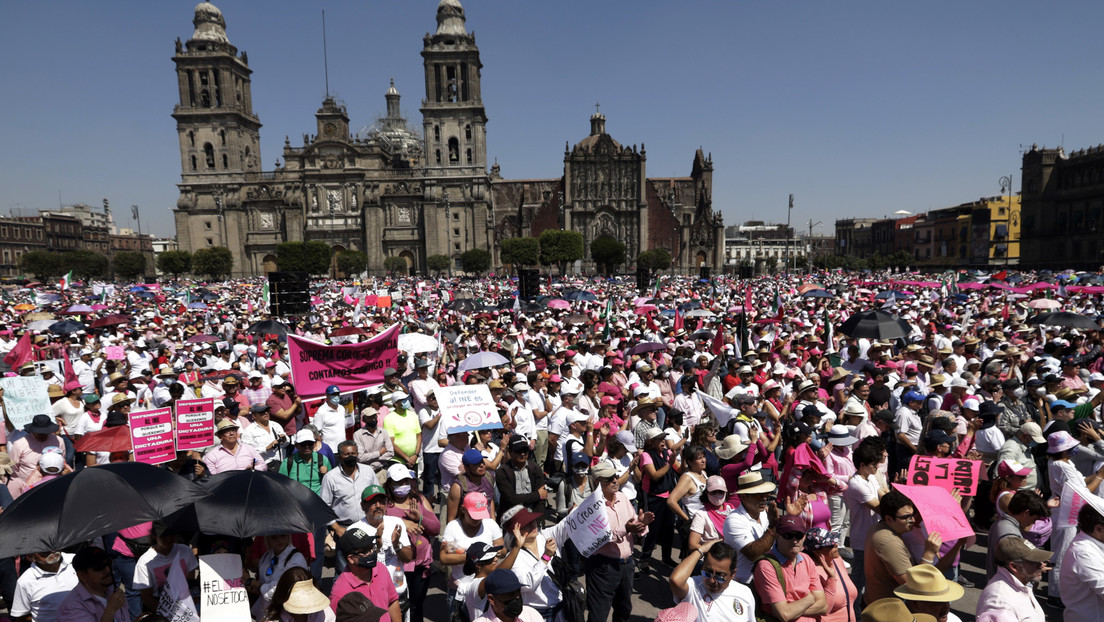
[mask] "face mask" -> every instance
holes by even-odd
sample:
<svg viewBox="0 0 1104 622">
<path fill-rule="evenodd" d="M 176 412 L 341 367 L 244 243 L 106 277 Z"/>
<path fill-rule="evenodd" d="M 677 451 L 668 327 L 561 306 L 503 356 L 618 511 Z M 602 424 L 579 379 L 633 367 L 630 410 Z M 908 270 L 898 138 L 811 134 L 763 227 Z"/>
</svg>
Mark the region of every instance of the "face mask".
<svg viewBox="0 0 1104 622">
<path fill-rule="evenodd" d="M 360 557 L 356 565 L 359 567 L 370 571 L 374 569 L 378 562 L 378 557 L 374 554 Z"/>
<path fill-rule="evenodd" d="M 723 492 L 718 494 L 709 494 L 708 498 L 712 504 L 716 506 L 720 506 L 725 502 L 726 496 Z"/>
<path fill-rule="evenodd" d="M 353 455 L 348 455 L 343 457 L 342 458 L 342 465 L 347 468 L 351 468 L 356 466 L 358 462 L 357 456 Z"/>
<path fill-rule="evenodd" d="M 378 417 L 369 417 L 364 419 L 364 423 L 368 428 L 375 429 L 378 424 Z"/>
<path fill-rule="evenodd" d="M 1034 394 L 1037 396 L 1044 396 L 1046 391 L 1045 386 L 1039 386 L 1041 387 L 1036 387 L 1034 390 Z"/>
<path fill-rule="evenodd" d="M 1018 387 L 1013 390 L 1013 397 L 1018 400 L 1023 398 L 1025 395 L 1025 391 L 1022 387 Z"/>
<path fill-rule="evenodd" d="M 411 400 L 403 400 L 400 404 L 401 408 L 408 410 L 412 408 L 412 404 Z"/>
<path fill-rule="evenodd" d="M 523 602 L 522 598 L 518 597 L 502 604 L 503 612 L 504 616 L 510 618 L 516 618 L 521 615 L 523 607 Z"/>
<path fill-rule="evenodd" d="M 327 398 L 327 403 L 332 406 L 336 406 L 339 402 L 340 400 L 339 396 L 333 396 Z"/>
<path fill-rule="evenodd" d="M 395 495 L 401 497 L 405 497 L 409 495 L 411 491 L 411 485 L 402 485 L 394 487 L 393 491 Z"/>
</svg>

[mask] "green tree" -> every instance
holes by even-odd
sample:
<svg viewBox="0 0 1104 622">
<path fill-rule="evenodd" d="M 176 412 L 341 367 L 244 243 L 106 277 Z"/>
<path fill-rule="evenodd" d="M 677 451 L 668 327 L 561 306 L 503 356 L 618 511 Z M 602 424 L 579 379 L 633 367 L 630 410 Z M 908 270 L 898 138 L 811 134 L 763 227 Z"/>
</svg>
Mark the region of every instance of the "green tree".
<svg viewBox="0 0 1104 622">
<path fill-rule="evenodd" d="M 190 272 L 192 265 L 192 256 L 188 251 L 182 250 L 171 250 L 160 253 L 157 257 L 157 267 L 161 272 L 172 275 L 177 280 L 181 275 Z"/>
<path fill-rule="evenodd" d="M 366 254 L 360 251 L 354 250 L 346 250 L 337 253 L 337 262 L 338 270 L 348 276 L 362 273 L 366 270 L 368 263 L 368 259 Z"/>
<path fill-rule="evenodd" d="M 600 272 L 608 275 L 614 271 L 620 264 L 624 263 L 626 254 L 626 246 L 611 236 L 607 235 L 603 235 L 592 241 L 590 247 L 591 257 L 596 264 Z"/>
<path fill-rule="evenodd" d="M 198 249 L 192 256 L 192 268 L 194 273 L 209 277 L 210 280 L 220 280 L 230 275 L 233 267 L 233 257 L 229 249 L 221 246 Z"/>
<path fill-rule="evenodd" d="M 147 266 L 146 258 L 142 253 L 135 251 L 124 251 L 116 254 L 112 263 L 115 275 L 127 281 L 132 281 L 144 275 Z"/>
<path fill-rule="evenodd" d="M 303 242 L 284 242 L 277 245 L 276 250 L 277 259 L 276 261 L 278 270 L 283 271 L 306 271 L 304 260 L 304 247 Z"/>
<path fill-rule="evenodd" d="M 521 267 L 535 265 L 540 261 L 540 244 L 539 239 L 532 237 L 505 238 L 501 243 L 500 258 L 503 263 L 510 264 L 515 271 Z"/>
<path fill-rule="evenodd" d="M 489 251 L 482 249 L 475 248 L 464 252 L 461 257 L 461 261 L 464 271 L 470 273 L 479 274 L 487 271 L 491 266 L 491 255 Z"/>
<path fill-rule="evenodd" d="M 666 249 L 658 248 L 642 252 L 637 257 L 637 268 L 645 268 L 655 271 L 662 271 L 671 268 L 672 259 L 671 255 Z"/>
<path fill-rule="evenodd" d="M 91 278 L 102 278 L 108 274 L 109 260 L 101 254 L 87 250 L 76 250 L 67 252 L 62 255 L 63 265 L 71 268 L 76 276 L 83 280 L 87 280 Z"/>
<path fill-rule="evenodd" d="M 397 274 L 406 274 L 408 267 L 406 260 L 401 257 L 391 256 L 384 259 L 384 269 L 393 276 Z"/>
<path fill-rule="evenodd" d="M 540 252 L 540 263 L 544 265 L 558 265 L 561 275 L 566 273 L 566 264 L 583 258 L 584 254 L 583 238 L 581 233 L 571 231 L 545 230 L 539 238 Z"/>
<path fill-rule="evenodd" d="M 45 281 L 53 277 L 62 276 L 67 270 L 60 254 L 47 251 L 38 250 L 25 253 L 20 257 L 20 264 L 24 272 L 32 274 L 40 281 Z"/>
<path fill-rule="evenodd" d="M 313 275 L 323 275 L 329 273 L 333 254 L 333 248 L 327 243 L 320 241 L 310 241 L 303 244 L 303 252 L 304 270 Z"/>
<path fill-rule="evenodd" d="M 439 273 L 448 269 L 451 262 L 447 255 L 439 254 L 432 255 L 427 258 L 427 265 L 429 269 L 438 273 Z"/>
</svg>

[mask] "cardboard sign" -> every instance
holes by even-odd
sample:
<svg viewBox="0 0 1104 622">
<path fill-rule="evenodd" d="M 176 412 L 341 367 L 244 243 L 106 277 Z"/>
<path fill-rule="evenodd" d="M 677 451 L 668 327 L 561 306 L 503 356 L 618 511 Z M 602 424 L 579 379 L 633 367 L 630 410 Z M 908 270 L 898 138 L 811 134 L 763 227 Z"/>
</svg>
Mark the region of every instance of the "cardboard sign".
<svg viewBox="0 0 1104 622">
<path fill-rule="evenodd" d="M 605 506 L 605 499 L 601 490 L 596 490 L 583 501 L 578 504 L 564 520 L 545 530 L 544 535 L 555 539 L 559 547 L 568 540 L 572 541 L 583 556 L 587 558 L 612 539 L 612 533 Z"/>
<path fill-rule="evenodd" d="M 910 461 L 908 470 L 907 483 L 913 486 L 938 486 L 948 491 L 958 490 L 962 496 L 975 496 L 982 471 L 982 465 L 980 461 L 952 458 L 942 458 L 927 456 L 914 455 Z"/>
<path fill-rule="evenodd" d="M 0 379 L 0 387 L 4 390 L 3 401 L 5 412 L 14 429 L 21 430 L 38 414 L 50 414 L 52 419 L 52 407 L 48 394 L 48 383 L 40 377 L 34 376 L 14 377 Z"/>
<path fill-rule="evenodd" d="M 173 564 L 167 570 L 166 579 L 160 593 L 157 612 L 170 622 L 200 622 L 181 564 Z"/>
<path fill-rule="evenodd" d="M 129 414 L 129 420 L 134 458 L 134 462 L 141 462 L 154 465 L 173 460 L 175 456 L 174 432 L 172 425 L 172 412 L 170 408 L 166 407 L 158 409 L 133 413 Z"/>
<path fill-rule="evenodd" d="M 198 449 L 212 446 L 214 442 L 214 398 L 204 398 L 202 399 L 179 400 L 175 403 L 176 413 L 176 446 L 178 451 Z"/>
<path fill-rule="evenodd" d="M 125 349 L 121 346 L 105 346 L 104 352 L 108 360 L 121 360 L 125 359 Z"/>
<path fill-rule="evenodd" d="M 488 386 L 483 384 L 478 385 L 459 385 L 438 388 L 433 391 L 437 398 L 442 418 L 439 424 L 443 426 L 447 435 L 455 432 L 502 428 L 502 421 Z"/>
<path fill-rule="evenodd" d="M 395 324 L 379 335 L 367 341 L 360 343 L 329 346 L 288 334 L 288 345 L 293 381 L 296 391 L 304 400 L 322 398 L 328 385 L 337 385 L 343 393 L 359 391 L 383 383 L 385 369 L 395 366 L 398 353 L 397 338 L 401 324 Z"/>
<path fill-rule="evenodd" d="M 236 622 L 250 619 L 249 599 L 242 581 L 242 567 L 241 556 L 234 554 L 212 554 L 199 557 L 201 592 L 200 608 L 202 622 Z"/>
<path fill-rule="evenodd" d="M 907 496 L 915 505 L 923 520 L 923 524 L 928 533 L 939 533 L 944 542 L 974 536 L 975 532 L 971 527 L 958 501 L 953 498 L 948 490 L 933 486 L 914 486 L 894 484 L 894 488 Z"/>
</svg>

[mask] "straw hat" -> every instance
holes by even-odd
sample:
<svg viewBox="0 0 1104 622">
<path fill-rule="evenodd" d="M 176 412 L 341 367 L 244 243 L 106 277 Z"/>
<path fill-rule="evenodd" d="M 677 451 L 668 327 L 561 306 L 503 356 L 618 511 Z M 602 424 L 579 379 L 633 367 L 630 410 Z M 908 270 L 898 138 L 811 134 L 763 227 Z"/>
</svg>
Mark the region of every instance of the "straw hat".
<svg viewBox="0 0 1104 622">
<path fill-rule="evenodd" d="M 906 583 L 894 590 L 894 594 L 903 600 L 933 602 L 953 602 L 963 597 L 965 589 L 957 583 L 947 580 L 940 571 L 931 565 L 921 564 L 910 568 L 906 572 Z"/>
<path fill-rule="evenodd" d="M 864 608 L 861 617 L 862 622 L 936 622 L 936 618 L 927 614 L 912 614 L 903 601 L 897 598 L 890 597 L 880 599 Z"/>
<path fill-rule="evenodd" d="M 723 460 L 731 459 L 745 450 L 750 446 L 743 442 L 740 436 L 736 434 L 731 434 L 726 436 L 721 446 L 715 450 L 716 455 Z"/>
<path fill-rule="evenodd" d="M 764 480 L 760 471 L 754 471 L 740 476 L 738 480 L 736 494 L 760 494 L 772 492 L 778 488 L 774 483 Z"/>
<path fill-rule="evenodd" d="M 329 599 L 313 585 L 313 581 L 309 579 L 297 582 L 293 586 L 288 597 L 283 606 L 284 610 L 292 614 L 308 614 L 322 611 L 329 606 Z"/>
</svg>

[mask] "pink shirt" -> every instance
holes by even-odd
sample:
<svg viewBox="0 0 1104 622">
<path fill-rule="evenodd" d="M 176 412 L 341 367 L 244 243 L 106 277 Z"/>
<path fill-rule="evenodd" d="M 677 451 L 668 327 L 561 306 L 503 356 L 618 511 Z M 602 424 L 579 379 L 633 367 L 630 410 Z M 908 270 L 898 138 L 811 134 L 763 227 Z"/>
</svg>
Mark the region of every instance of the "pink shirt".
<svg viewBox="0 0 1104 622">
<path fill-rule="evenodd" d="M 398 595 L 388 569 L 384 564 L 377 564 L 373 569 L 370 581 L 366 582 L 360 580 L 350 571 L 343 572 L 334 582 L 330 596 L 331 609 L 335 611 L 342 597 L 353 591 L 360 592 L 375 606 L 382 608 L 386 612 L 380 617 L 381 622 L 390 622 L 390 616 L 388 610 L 390 605 L 398 600 Z"/>
<path fill-rule="evenodd" d="M 235 453 L 230 452 L 224 445 L 220 445 L 207 453 L 202 459 L 212 475 L 228 471 L 253 469 L 266 472 L 268 466 L 254 447 L 239 441 Z"/>
<path fill-rule="evenodd" d="M 606 501 L 606 512 L 612 535 L 611 541 L 599 548 L 595 554 L 617 559 L 628 559 L 633 553 L 633 547 L 635 543 L 635 536 L 626 530 L 626 525 L 628 521 L 635 518 L 637 514 L 627 496 L 622 492 L 618 491 L 615 495 L 613 503 Z M 642 535 L 646 535 L 647 527 Z"/>
<path fill-rule="evenodd" d="M 16 440 L 8 448 L 9 457 L 14 468 L 13 477 L 26 481 L 31 474 L 37 471 L 40 457 L 45 449 L 51 447 L 58 448 L 64 457 L 65 451 L 64 443 L 54 434 L 48 435 L 46 441 L 40 442 L 30 433 Z"/>
<path fill-rule="evenodd" d="M 854 603 L 857 597 L 857 590 L 841 560 L 835 559 L 831 562 L 835 565 L 836 579 L 829 579 L 823 569 L 818 564 L 816 567 L 827 602 L 829 612 L 818 617 L 819 622 L 852 622 L 859 619 L 854 610 Z"/>
<path fill-rule="evenodd" d="M 756 563 L 754 571 L 754 584 L 765 606 L 781 602 L 794 602 L 816 591 L 823 591 L 815 562 L 806 554 L 800 552 L 794 560 L 786 560 L 781 565 L 782 573 L 786 583 L 784 591 L 780 584 L 774 566 L 765 560 Z M 816 622 L 817 618 L 806 616 L 800 616 L 793 622 Z M 776 548 L 767 554 L 777 557 Z"/>
</svg>

